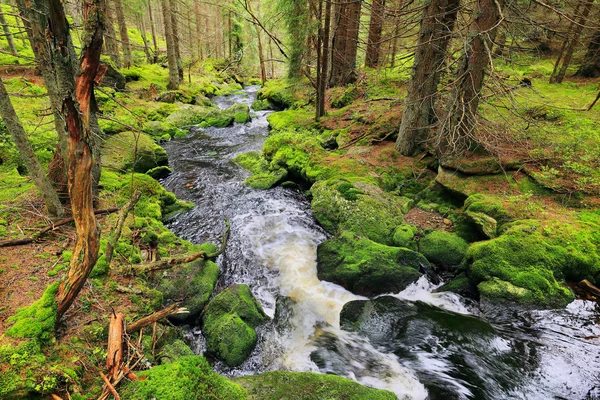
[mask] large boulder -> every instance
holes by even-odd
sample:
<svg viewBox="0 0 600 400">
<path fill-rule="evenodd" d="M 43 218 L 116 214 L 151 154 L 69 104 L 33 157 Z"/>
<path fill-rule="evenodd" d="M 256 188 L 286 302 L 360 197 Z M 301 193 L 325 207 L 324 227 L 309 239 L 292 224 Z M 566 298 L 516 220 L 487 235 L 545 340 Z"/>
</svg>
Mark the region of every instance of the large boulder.
<svg viewBox="0 0 600 400">
<path fill-rule="evenodd" d="M 156 366 L 138 375 L 144 378 L 134 381 L 129 381 L 120 388 L 121 398 L 132 400 L 162 399 L 177 400 L 201 400 L 210 399 L 233 400 L 243 400 L 247 399 L 245 391 L 241 386 L 214 372 L 206 360 L 200 356 L 188 356 L 180 358 L 177 362 Z"/>
<path fill-rule="evenodd" d="M 203 332 L 206 338 L 207 351 L 223 361 L 230 367 L 238 366 L 243 363 L 253 350 L 257 342 L 257 336 L 255 328 L 268 319 L 259 302 L 255 299 L 247 285 L 239 284 L 226 289 L 211 300 L 203 316 Z"/>
<path fill-rule="evenodd" d="M 418 271 L 423 265 L 426 269 L 429 265 L 426 259 L 418 253 L 408 249 L 386 246 L 358 236 L 351 232 L 345 231 L 338 237 L 325 241 L 318 246 L 317 255 L 318 262 L 317 267 L 319 279 L 328 281 L 338 284 L 359 295 L 372 296 L 386 293 L 399 292 L 418 279 L 422 274 Z"/>
<path fill-rule="evenodd" d="M 243 168 L 254 174 L 245 180 L 245 184 L 256 189 L 268 189 L 283 181 L 287 176 L 287 172 L 285 169 L 278 167 L 271 168 L 270 164 L 266 161 L 261 152 L 251 152 L 238 155 L 234 160 L 234 162 Z"/>
<path fill-rule="evenodd" d="M 110 136 L 105 142 L 102 149 L 102 166 L 123 172 L 133 169 L 136 172 L 144 173 L 155 167 L 168 165 L 168 159 L 166 151 L 161 147 L 155 144 L 149 136 L 132 132 L 123 132 Z"/>
<path fill-rule="evenodd" d="M 310 190 L 313 196 L 311 205 L 315 218 L 328 232 L 335 234 L 345 230 L 350 231 L 379 243 L 391 245 L 393 232 L 397 226 L 405 223 L 401 208 L 403 206 L 394 197 L 372 184 L 359 181 L 352 182 L 336 179 L 330 179 L 315 183 Z"/>
<path fill-rule="evenodd" d="M 468 248 L 468 243 L 457 235 L 453 233 L 442 231 L 432 231 L 420 239 L 419 244 L 420 252 L 432 263 L 441 267 L 450 268 L 458 266 L 464 258 Z"/>
<path fill-rule="evenodd" d="M 562 307 L 575 298 L 573 293 L 563 282 L 568 281 L 579 281 L 585 278 L 596 284 L 600 278 L 600 261 L 597 236 L 595 230 L 556 221 L 519 220 L 504 225 L 502 234 L 494 239 L 472 244 L 466 255 L 467 274 L 473 284 L 477 286 L 483 304 L 492 303 L 513 304 L 526 307 L 545 308 Z"/>
<path fill-rule="evenodd" d="M 297 400 L 320 400 L 327 399 L 332 400 L 336 399 L 353 400 L 394 400 L 398 398 L 391 392 L 366 387 L 352 380 L 329 374 L 321 374 L 306 372 L 273 371 L 255 375 L 245 376 L 232 380 L 241 385 L 247 392 L 250 400 L 272 400 L 276 399 Z"/>
<path fill-rule="evenodd" d="M 212 126 L 217 127 L 226 127 L 234 123 L 234 116 L 228 113 L 218 109 L 210 107 L 198 106 L 186 106 L 174 112 L 166 118 L 166 121 L 172 125 L 180 129 L 197 125 L 204 127 Z"/>
</svg>

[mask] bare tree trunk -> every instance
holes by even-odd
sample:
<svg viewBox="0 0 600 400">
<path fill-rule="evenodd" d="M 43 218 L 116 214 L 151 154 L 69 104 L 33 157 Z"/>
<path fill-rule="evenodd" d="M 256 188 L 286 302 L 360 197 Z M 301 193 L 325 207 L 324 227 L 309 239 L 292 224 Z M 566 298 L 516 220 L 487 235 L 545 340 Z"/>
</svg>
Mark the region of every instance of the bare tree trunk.
<svg viewBox="0 0 600 400">
<path fill-rule="evenodd" d="M 489 66 L 492 45 L 500 18 L 503 0 L 478 0 L 476 12 L 477 16 L 471 26 L 470 39 L 466 46 L 466 53 L 462 56 L 453 87 L 452 95 L 447 108 L 447 116 L 443 124 L 440 137 L 437 144 L 437 149 L 442 157 L 458 155 L 470 149 L 474 142 L 474 133 L 477 121 L 477 111 L 486 71 Z"/>
<path fill-rule="evenodd" d="M 57 294 L 57 322 L 63 316 L 78 295 L 97 260 L 99 248 L 99 230 L 93 207 L 92 179 L 93 155 L 93 133 L 90 124 L 96 106 L 93 91 L 94 81 L 101 81 L 105 70 L 101 68 L 100 57 L 103 41 L 105 23 L 103 15 L 104 0 L 94 0 L 86 4 L 85 40 L 82 44 L 81 57 L 78 68 L 75 62 L 75 55 L 71 46 L 69 27 L 64 11 L 61 0 L 47 0 L 50 7 L 48 18 L 48 30 L 47 42 L 57 55 L 67 55 L 54 57 L 57 62 L 55 72 L 63 90 L 62 99 L 62 111 L 69 136 L 68 140 L 69 168 L 68 179 L 71 204 L 77 236 L 66 280 L 60 284 Z"/>
<path fill-rule="evenodd" d="M 154 53 L 153 59 L 153 63 L 157 63 L 158 61 L 158 56 L 159 52 L 157 42 L 156 32 L 154 20 L 153 18 L 152 1 L 149 1 L 148 4 L 149 22 L 150 21 L 151 30 Z"/>
<path fill-rule="evenodd" d="M 132 57 L 131 53 L 130 44 L 124 12 L 122 2 L 122 0 L 113 0 L 117 21 L 119 27 L 120 37 L 123 53 L 123 68 L 130 68 L 132 64 Z"/>
<path fill-rule="evenodd" d="M 411 156 L 428 137 L 429 128 L 434 118 L 434 102 L 440 77 L 446 56 L 446 52 L 453 30 L 457 15 L 460 0 L 432 0 L 425 9 L 421 22 L 417 47 L 415 52 L 411 78 L 408 85 L 408 92 L 405 100 L 399 134 L 396 144 L 396 149 L 406 156 Z"/>
<path fill-rule="evenodd" d="M 591 9 L 594 0 L 587 0 L 582 13 L 577 24 L 573 27 L 574 29 L 570 32 L 571 36 L 566 47 L 566 52 L 562 60 L 562 65 L 559 71 L 555 77 L 551 77 L 551 83 L 561 83 L 566 75 L 566 71 L 570 63 L 573 54 L 577 46 Z"/>
<path fill-rule="evenodd" d="M 333 46 L 331 80 L 331 86 L 342 86 L 356 81 L 356 60 L 358 41 L 358 37 L 360 22 L 361 4 L 361 0 L 342 0 L 336 7 L 336 23 L 335 34 L 333 40 Z"/>
<path fill-rule="evenodd" d="M 396 15 L 394 18 L 394 26 L 392 42 L 391 57 L 390 67 L 393 68 L 395 67 L 395 63 L 396 59 L 397 51 L 398 38 L 400 26 L 400 21 L 399 19 Z"/>
<path fill-rule="evenodd" d="M 331 1 L 326 0 L 324 19 L 322 33 L 322 50 L 319 50 L 321 54 L 320 57 L 321 62 L 320 79 L 318 83 L 318 98 L 317 113 L 316 120 L 325 115 L 325 95 L 327 87 L 329 70 L 330 45 L 331 10 L 332 6 Z"/>
<path fill-rule="evenodd" d="M 366 67 L 374 68 L 379 65 L 381 42 L 384 19 L 385 5 L 385 0 L 373 0 L 371 11 L 370 24 L 369 29 L 368 40 L 365 63 Z"/>
<path fill-rule="evenodd" d="M 146 58 L 147 63 L 152 63 L 152 58 L 150 52 L 146 35 L 146 29 L 144 20 L 144 16 L 143 14 L 138 16 L 139 20 L 139 28 L 144 47 L 144 51 Z"/>
<path fill-rule="evenodd" d="M 14 55 L 18 55 L 18 52 L 15 45 L 13 38 L 13 36 L 8 25 L 6 21 L 5 15 L 1 8 L 0 9 L 0 23 L 2 26 L 4 33 L 4 35 L 7 41 L 10 52 Z"/>
<path fill-rule="evenodd" d="M 203 58 L 203 39 L 202 28 L 201 19 L 202 21 L 199 4 L 197 1 L 194 1 L 194 9 L 196 29 L 196 39 L 198 55 L 201 61 Z"/>
<path fill-rule="evenodd" d="M 43 198 L 48 214 L 54 218 L 60 218 L 64 213 L 62 205 L 55 190 L 46 175 L 36 155 L 25 131 L 13 107 L 3 82 L 0 77 L 0 114 L 5 125 L 10 132 L 12 137 L 30 177 Z"/>
<path fill-rule="evenodd" d="M 178 70 L 177 57 L 173 35 L 171 13 L 169 0 L 161 0 L 163 15 L 165 34 L 167 45 L 167 51 L 169 71 L 169 82 L 167 86 L 168 90 L 177 90 L 179 86 L 179 75 Z"/>
<path fill-rule="evenodd" d="M 169 0 L 170 6 L 170 14 L 173 40 L 173 44 L 175 51 L 177 67 L 178 75 L 181 82 L 184 77 L 183 65 L 182 64 L 180 44 L 179 40 L 178 17 L 178 7 L 177 0 Z"/>
<path fill-rule="evenodd" d="M 600 28 L 598 28 L 591 39 L 586 53 L 582 64 L 575 75 L 588 78 L 595 78 L 600 77 Z"/>
<path fill-rule="evenodd" d="M 108 1 L 106 1 L 105 13 L 106 21 L 106 35 L 105 44 L 106 50 L 111 60 L 117 68 L 121 68 L 121 62 L 120 58 L 118 42 L 116 38 L 116 33 L 114 27 L 114 20 L 112 16 L 111 8 Z"/>
<path fill-rule="evenodd" d="M 264 85 L 267 80 L 264 53 L 262 40 L 261 35 L 261 30 L 258 22 L 255 17 L 252 22 L 254 26 L 257 37 L 258 45 L 259 58 L 261 77 L 262 85 Z M 254 15 L 250 1 L 247 2 L 247 7 L 250 14 Z"/>
</svg>

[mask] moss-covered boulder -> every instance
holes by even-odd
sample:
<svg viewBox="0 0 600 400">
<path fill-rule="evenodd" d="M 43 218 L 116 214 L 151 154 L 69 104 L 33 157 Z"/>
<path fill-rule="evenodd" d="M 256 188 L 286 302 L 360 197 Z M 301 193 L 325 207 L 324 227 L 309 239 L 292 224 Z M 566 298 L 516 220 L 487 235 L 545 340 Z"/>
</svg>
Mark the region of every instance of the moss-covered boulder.
<svg viewBox="0 0 600 400">
<path fill-rule="evenodd" d="M 102 81 L 102 86 L 109 87 L 116 90 L 121 90 L 125 89 L 126 83 L 126 79 L 124 75 L 110 62 L 105 60 L 101 63 L 108 69 Z"/>
<path fill-rule="evenodd" d="M 212 126 L 217 127 L 226 127 L 230 125 L 234 122 L 234 116 L 224 111 L 215 108 L 200 106 L 187 106 L 174 112 L 167 117 L 165 121 L 178 128 L 184 128 L 196 125 L 199 125 L 203 127 L 208 127 Z"/>
<path fill-rule="evenodd" d="M 264 158 L 261 152 L 251 152 L 238 155 L 234 160 L 234 162 L 254 174 L 245 180 L 245 184 L 256 189 L 268 189 L 283 181 L 287 176 L 287 172 L 285 169 L 277 167 L 271 168 L 269 163 Z"/>
<path fill-rule="evenodd" d="M 255 328 L 267 319 L 267 317 L 260 304 L 253 296 L 248 286 L 240 284 L 231 286 L 216 296 L 209 304 L 203 316 L 203 330 L 207 344 L 207 351 L 223 361 L 229 366 L 234 367 L 243 363 L 253 350 L 257 342 L 257 336 Z"/>
<path fill-rule="evenodd" d="M 418 230 L 414 225 L 409 224 L 402 224 L 395 228 L 392 234 L 392 244 L 397 247 L 402 247 L 410 249 L 414 251 L 418 251 L 418 245 L 416 239 L 415 241 Z"/>
<path fill-rule="evenodd" d="M 183 323 L 188 322 L 193 323 L 198 319 L 204 307 L 212 295 L 216 282 L 219 276 L 219 268 L 213 261 L 196 261 L 185 265 L 181 268 L 170 270 L 157 287 L 164 295 L 165 300 L 181 302 L 181 307 L 188 308 L 189 314 L 177 314 L 170 317 L 174 322 Z M 214 251 L 211 248 L 206 251 Z M 204 245 L 208 247 L 213 245 Z"/>
<path fill-rule="evenodd" d="M 105 141 L 102 151 L 102 166 L 122 172 L 128 171 L 132 169 L 136 172 L 144 173 L 153 168 L 160 166 L 164 166 L 168 164 L 167 152 L 161 147 L 155 144 L 151 138 L 144 134 L 138 134 L 131 132 L 124 132 L 111 136 Z"/>
<path fill-rule="evenodd" d="M 251 108 L 255 111 L 271 110 L 271 106 L 267 99 L 266 100 L 262 99 L 264 100 L 256 100 L 252 103 Z"/>
<path fill-rule="evenodd" d="M 194 356 L 194 354 L 190 347 L 181 339 L 177 339 L 170 343 L 166 344 L 160 348 L 160 355 L 161 363 L 165 363 L 176 362 L 185 357 Z"/>
<path fill-rule="evenodd" d="M 417 280 L 422 275 L 419 271 L 421 264 L 428 266 L 427 260 L 419 254 L 406 248 L 402 248 L 386 246 L 358 236 L 351 232 L 345 231 L 339 237 L 328 240 L 320 244 L 317 251 L 317 267 L 319 279 L 328 281 L 338 284 L 359 295 L 372 296 L 385 293 L 398 292 Z"/>
<path fill-rule="evenodd" d="M 143 125 L 142 131 L 152 137 L 155 141 L 164 140 L 169 140 L 170 138 L 179 137 L 185 136 L 185 132 L 179 129 L 175 126 L 166 121 L 148 121 Z"/>
<path fill-rule="evenodd" d="M 386 244 L 392 244 L 392 234 L 396 227 L 404 223 L 401 206 L 394 197 L 372 184 L 358 181 L 350 182 L 337 179 L 331 179 L 315 183 L 311 189 L 313 197 L 311 205 L 315 218 L 329 232 L 334 234 L 345 230 L 350 231 L 379 243 Z"/>
<path fill-rule="evenodd" d="M 439 266 L 449 268 L 458 266 L 465 257 L 468 247 L 468 243 L 457 235 L 453 233 L 442 231 L 432 231 L 420 239 L 419 244 L 419 250 L 429 261 Z"/>
<path fill-rule="evenodd" d="M 267 100 L 273 110 L 284 110 L 293 106 L 296 99 L 293 86 L 281 80 L 273 80 L 266 83 L 257 93 L 257 100 Z"/>
<path fill-rule="evenodd" d="M 206 400 L 211 399 L 218 400 L 243 400 L 247 398 L 245 391 L 241 386 L 214 372 L 206 360 L 199 356 L 182 357 L 178 362 L 156 366 L 139 374 L 143 379 L 129 382 L 119 389 L 121 398 L 133 400 L 163 399 L 174 400 Z"/>
<path fill-rule="evenodd" d="M 194 103 L 194 97 L 177 90 L 167 91 L 159 94 L 156 98 L 156 102 L 172 103 L 179 102 L 187 104 L 191 104 Z"/>
<path fill-rule="evenodd" d="M 234 122 L 239 123 L 245 123 L 251 121 L 250 110 L 248 106 L 244 104 L 238 104 L 235 104 L 226 110 L 225 112 L 230 115 L 234 118 Z"/>
<path fill-rule="evenodd" d="M 257 400 L 354 400 L 394 400 L 398 398 L 391 392 L 369 388 L 351 380 L 330 374 L 325 375 L 308 372 L 297 372 L 275 371 L 261 374 L 235 378 L 234 382 L 240 384 L 247 391 L 248 399 Z"/>
<path fill-rule="evenodd" d="M 597 236 L 594 230 L 554 221 L 521 220 L 504 225 L 502 235 L 495 239 L 472 244 L 467 253 L 467 273 L 472 283 L 477 286 L 482 301 L 494 303 L 509 303 L 529 307 L 547 308 L 564 306 L 575 297 L 570 289 L 564 285 L 564 281 L 579 281 L 585 278 L 597 284 L 600 274 L 600 261 Z"/>
<path fill-rule="evenodd" d="M 157 180 L 160 179 L 166 178 L 172 171 L 171 167 L 165 166 L 160 166 L 151 169 L 146 172 L 146 174 Z"/>
</svg>

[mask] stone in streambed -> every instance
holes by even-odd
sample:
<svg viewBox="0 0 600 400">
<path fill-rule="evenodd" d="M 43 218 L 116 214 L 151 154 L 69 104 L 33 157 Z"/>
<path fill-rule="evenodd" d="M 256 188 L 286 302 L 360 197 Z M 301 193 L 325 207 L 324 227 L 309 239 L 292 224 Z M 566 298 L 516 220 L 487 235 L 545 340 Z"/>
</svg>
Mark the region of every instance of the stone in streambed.
<svg viewBox="0 0 600 400">
<path fill-rule="evenodd" d="M 248 152 L 250 153 L 240 154 L 234 160 L 234 162 L 243 168 L 253 173 L 254 174 L 245 180 L 245 184 L 256 189 L 268 189 L 276 185 L 284 180 L 288 174 L 285 169 L 277 167 L 272 168 L 260 152 Z"/>
<path fill-rule="evenodd" d="M 419 244 L 420 251 L 428 260 L 436 265 L 448 268 L 452 268 L 458 266 L 464 258 L 468 248 L 468 243 L 457 235 L 453 233 L 442 231 L 432 231 L 420 239 Z"/>
<path fill-rule="evenodd" d="M 417 280 L 422 275 L 419 271 L 422 265 L 428 268 L 429 264 L 426 259 L 418 253 L 408 249 L 383 245 L 361 237 L 351 232 L 345 231 L 339 237 L 328 240 L 319 245 L 317 253 L 318 262 L 317 267 L 319 279 L 325 280 L 338 284 L 359 295 L 372 296 L 385 293 L 398 292 Z"/>
<path fill-rule="evenodd" d="M 122 172 L 128 171 L 132 169 L 136 172 L 144 173 L 155 167 L 164 166 L 168 165 L 168 159 L 166 151 L 161 147 L 155 144 L 151 138 L 144 134 L 138 134 L 131 132 L 123 132 L 110 136 L 105 142 L 102 149 L 102 165 L 109 168 Z"/>
<path fill-rule="evenodd" d="M 253 350 L 257 342 L 257 336 L 255 328 L 268 318 L 264 312 L 259 302 L 255 299 L 247 285 L 239 284 L 226 289 L 211 300 L 203 316 L 203 332 L 206 338 L 207 346 L 207 351 L 223 361 L 230 367 L 236 367 L 243 363 Z"/>
</svg>

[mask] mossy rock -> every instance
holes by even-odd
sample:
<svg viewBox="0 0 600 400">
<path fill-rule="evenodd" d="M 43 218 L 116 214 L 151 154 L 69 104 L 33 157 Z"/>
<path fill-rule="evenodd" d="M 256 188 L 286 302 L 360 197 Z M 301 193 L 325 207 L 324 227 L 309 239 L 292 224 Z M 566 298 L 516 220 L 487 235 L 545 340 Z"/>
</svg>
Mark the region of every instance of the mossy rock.
<svg viewBox="0 0 600 400">
<path fill-rule="evenodd" d="M 448 292 L 452 292 L 460 295 L 464 297 L 473 298 L 477 298 L 477 289 L 471 282 L 467 276 L 463 272 L 450 281 L 444 284 L 435 290 L 436 293 Z"/>
<path fill-rule="evenodd" d="M 165 136 L 169 136 L 169 138 L 177 137 L 181 136 L 182 131 L 173 125 L 166 121 L 149 121 L 144 124 L 142 131 L 151 136 L 155 141 L 162 140 Z"/>
<path fill-rule="evenodd" d="M 418 229 L 414 226 L 410 224 L 402 224 L 395 228 L 392 235 L 392 244 L 397 247 L 402 247 L 410 249 L 414 251 L 418 251 L 418 244 L 414 237 L 418 234 Z"/>
<path fill-rule="evenodd" d="M 18 310 L 15 315 L 8 318 L 8 322 L 13 324 L 7 329 L 6 333 L 9 337 L 24 339 L 35 339 L 41 342 L 48 342 L 54 338 L 54 333 L 57 311 L 56 295 L 58 291 L 59 283 L 54 283 L 47 287 L 42 297 L 29 306 L 24 307 Z"/>
<path fill-rule="evenodd" d="M 256 189 L 266 190 L 272 187 L 283 181 L 287 176 L 287 170 L 280 168 L 271 169 L 269 163 L 264 158 L 260 152 L 251 152 L 238 155 L 234 160 L 234 162 L 254 174 L 245 180 L 245 184 Z"/>
<path fill-rule="evenodd" d="M 194 356 L 194 354 L 190 347 L 181 339 L 177 339 L 171 343 L 165 344 L 160 350 L 160 355 L 161 363 L 167 363 L 176 362 L 180 360 L 185 357 Z"/>
<path fill-rule="evenodd" d="M 255 111 L 271 110 L 271 106 L 268 100 L 256 100 L 252 103 L 251 108 Z"/>
<path fill-rule="evenodd" d="M 458 266 L 465 257 L 468 247 L 468 243 L 457 235 L 453 233 L 442 231 L 432 231 L 420 239 L 419 244 L 419 251 L 432 263 L 444 267 L 449 268 Z"/>
<path fill-rule="evenodd" d="M 172 174 L 172 170 L 170 167 L 166 166 L 159 166 L 161 167 L 156 167 L 149 170 L 145 173 L 155 179 L 161 179 L 166 178 L 171 172 Z"/>
<path fill-rule="evenodd" d="M 573 292 L 564 285 L 564 281 L 578 281 L 585 279 L 597 284 L 600 276 L 600 259 L 598 251 L 598 243 L 595 231 L 598 227 L 579 227 L 555 221 L 520 220 L 505 225 L 503 234 L 495 239 L 472 244 L 467 253 L 467 273 L 472 283 L 478 286 L 480 296 L 483 301 L 494 303 L 509 303 L 521 306 L 542 308 L 561 307 L 574 299 Z"/>
<path fill-rule="evenodd" d="M 157 289 L 163 293 L 166 300 L 181 302 L 181 307 L 188 308 L 189 314 L 177 314 L 170 317 L 171 320 L 178 323 L 195 322 L 199 317 L 212 294 L 217 280 L 219 276 L 219 268 L 213 261 L 196 261 L 183 266 L 182 268 L 170 271 L 168 275 L 162 279 Z"/>
<path fill-rule="evenodd" d="M 246 123 L 251 121 L 250 110 L 248 106 L 244 104 L 235 104 L 226 110 L 225 112 L 230 115 L 234 118 L 234 122 L 239 123 Z"/>
<path fill-rule="evenodd" d="M 391 392 L 366 387 L 354 381 L 331 374 L 320 374 L 309 372 L 297 372 L 276 371 L 255 375 L 251 375 L 232 379 L 246 389 L 249 400 L 372 400 L 394 400 L 398 398 Z"/>
<path fill-rule="evenodd" d="M 494 218 L 482 212 L 466 211 L 465 215 L 470 219 L 472 223 L 476 225 L 479 231 L 486 237 L 490 239 L 497 237 L 497 227 L 498 223 Z"/>
<path fill-rule="evenodd" d="M 158 95 L 156 99 L 157 102 L 170 103 L 180 102 L 186 104 L 190 104 L 194 103 L 194 98 L 186 94 L 181 91 L 167 91 Z"/>
<path fill-rule="evenodd" d="M 255 328 L 267 319 L 267 317 L 260 304 L 253 296 L 248 286 L 240 284 L 231 286 L 213 298 L 207 307 L 203 317 L 203 330 L 207 344 L 207 351 L 223 361 L 230 367 L 240 366 L 251 353 L 257 342 L 257 337 Z"/>
<path fill-rule="evenodd" d="M 144 134 L 138 134 L 131 132 L 124 132 L 111 136 L 106 140 L 102 149 L 102 162 L 103 166 L 121 172 L 125 172 L 132 169 L 136 172 L 144 173 L 153 168 L 160 166 L 166 166 L 168 163 L 167 153 L 163 148 L 155 144 L 150 137 Z"/>
<path fill-rule="evenodd" d="M 247 398 L 245 391 L 241 386 L 214 372 L 206 360 L 200 356 L 190 356 L 181 358 L 178 362 L 156 366 L 146 371 L 141 372 L 138 376 L 146 378 L 127 382 L 120 390 L 121 398 L 133 400 L 163 399 L 174 400 L 242 400 Z"/>
<path fill-rule="evenodd" d="M 330 104 L 332 108 L 342 108 L 352 103 L 358 96 L 358 91 L 356 86 L 351 86 L 343 91 L 341 94 L 333 96 Z"/>
<path fill-rule="evenodd" d="M 347 188 L 349 182 L 335 179 L 316 182 L 311 189 L 313 197 L 311 205 L 315 218 L 328 232 L 334 234 L 347 230 L 382 244 L 391 244 L 393 230 L 404 222 L 401 206 L 394 197 L 372 184 L 358 181 L 352 182 L 352 190 Z"/>
<path fill-rule="evenodd" d="M 328 281 L 338 284 L 359 295 L 372 296 L 386 293 L 399 292 L 418 279 L 422 275 L 419 271 L 420 265 L 429 266 L 427 260 L 419 254 L 406 248 L 391 247 L 374 242 L 366 238 L 362 238 L 351 232 L 345 231 L 339 237 L 328 240 L 320 244 L 317 251 L 317 269 L 319 279 Z"/>
<path fill-rule="evenodd" d="M 491 196 L 480 194 L 473 194 L 466 199 L 464 203 L 465 211 L 467 215 L 479 228 L 482 233 L 491 238 L 496 237 L 503 225 L 514 220 L 514 219 L 499 200 Z M 496 221 L 496 229 L 493 228 L 493 221 Z"/>
<path fill-rule="evenodd" d="M 267 100 L 271 106 L 272 109 L 277 110 L 284 110 L 293 106 L 296 99 L 294 90 L 292 85 L 288 84 L 284 81 L 278 81 L 276 80 L 267 82 L 257 93 L 257 100 Z"/>
<path fill-rule="evenodd" d="M 109 87 L 116 90 L 124 90 L 126 85 L 126 78 L 111 62 L 107 60 L 103 60 L 101 63 L 107 67 L 107 71 L 102 81 L 102 86 Z"/>
<path fill-rule="evenodd" d="M 231 125 L 234 121 L 234 117 L 226 112 L 212 107 L 194 106 L 187 106 L 174 112 L 167 117 L 166 121 L 177 128 L 184 128 L 196 125 L 200 125 L 203 127 L 215 126 L 216 127 L 225 127 Z"/>
</svg>

